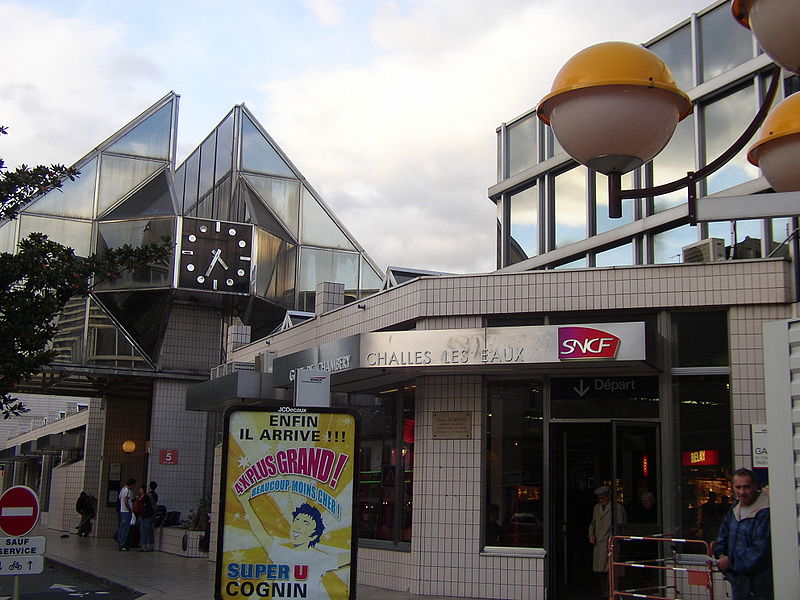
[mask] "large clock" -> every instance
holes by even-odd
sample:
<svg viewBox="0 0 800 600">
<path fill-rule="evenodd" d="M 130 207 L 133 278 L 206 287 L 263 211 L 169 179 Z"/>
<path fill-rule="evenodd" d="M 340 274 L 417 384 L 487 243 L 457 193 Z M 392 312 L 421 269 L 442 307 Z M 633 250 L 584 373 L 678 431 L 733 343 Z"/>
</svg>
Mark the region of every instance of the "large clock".
<svg viewBox="0 0 800 600">
<path fill-rule="evenodd" d="M 181 239 L 178 283 L 179 287 L 231 293 L 245 294 L 249 293 L 252 257 L 252 225 L 219 221 L 184 218 Z"/>
</svg>

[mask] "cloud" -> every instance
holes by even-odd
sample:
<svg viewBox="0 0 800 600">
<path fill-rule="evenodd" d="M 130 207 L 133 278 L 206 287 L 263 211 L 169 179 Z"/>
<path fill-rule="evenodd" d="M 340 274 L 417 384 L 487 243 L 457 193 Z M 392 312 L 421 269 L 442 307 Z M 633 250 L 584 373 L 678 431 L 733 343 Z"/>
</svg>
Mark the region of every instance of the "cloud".
<svg viewBox="0 0 800 600">
<path fill-rule="evenodd" d="M 676 2 L 668 21 L 638 15 L 642 3 L 629 0 L 615 3 L 611 12 L 607 4 L 587 1 L 474 3 L 451 0 L 421 2 L 380 4 L 371 23 L 372 38 L 379 52 L 364 65 L 321 69 L 310 68 L 291 76 L 262 83 L 265 99 L 255 110 L 275 138 L 380 265 L 396 264 L 438 270 L 483 271 L 495 268 L 495 206 L 487 197 L 487 188 L 496 181 L 496 126 L 532 108 L 547 91 L 556 71 L 572 55 L 585 46 L 610 38 L 644 41 L 689 14 L 692 1 Z"/>
<path fill-rule="evenodd" d="M 126 48 L 124 27 L 115 23 L 95 24 L 80 18 L 64 17 L 46 11 L 14 4 L 3 4 L 2 11 L 5 24 L 0 43 L 0 54 L 6 57 L 0 91 L 0 120 L 9 127 L 9 135 L 4 137 L 2 152 L 9 165 L 60 162 L 71 164 L 111 133 L 142 111 L 163 94 L 163 74 L 155 63 Z"/>
<path fill-rule="evenodd" d="M 310 11 L 324 24 L 330 26 L 339 25 L 342 21 L 343 17 L 341 5 L 337 0 L 302 0 L 303 5 Z"/>
</svg>

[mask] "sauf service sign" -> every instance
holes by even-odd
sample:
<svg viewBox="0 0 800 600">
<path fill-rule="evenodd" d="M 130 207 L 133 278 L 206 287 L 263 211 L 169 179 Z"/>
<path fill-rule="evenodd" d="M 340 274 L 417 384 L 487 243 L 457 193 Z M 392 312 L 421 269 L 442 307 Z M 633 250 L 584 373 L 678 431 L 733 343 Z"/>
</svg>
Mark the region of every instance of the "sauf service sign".
<svg viewBox="0 0 800 600">
<path fill-rule="evenodd" d="M 355 597 L 356 554 L 354 508 L 357 483 L 357 420 L 355 414 L 340 409 L 284 407 L 280 409 L 232 408 L 226 414 L 220 510 L 223 527 L 218 541 L 215 596 L 217 600 L 263 598 L 302 598 L 318 600 L 347 600 Z"/>
</svg>

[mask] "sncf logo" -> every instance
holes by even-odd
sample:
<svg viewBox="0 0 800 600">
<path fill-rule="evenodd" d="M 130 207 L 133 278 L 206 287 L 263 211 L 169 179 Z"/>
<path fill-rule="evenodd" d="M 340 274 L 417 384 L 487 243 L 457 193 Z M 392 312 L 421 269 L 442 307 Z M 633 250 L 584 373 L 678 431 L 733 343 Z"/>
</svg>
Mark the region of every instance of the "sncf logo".
<svg viewBox="0 0 800 600">
<path fill-rule="evenodd" d="M 601 359 L 615 359 L 620 343 L 620 339 L 612 334 L 600 330 L 583 327 L 559 327 L 558 332 L 558 356 L 560 360 Z"/>
</svg>

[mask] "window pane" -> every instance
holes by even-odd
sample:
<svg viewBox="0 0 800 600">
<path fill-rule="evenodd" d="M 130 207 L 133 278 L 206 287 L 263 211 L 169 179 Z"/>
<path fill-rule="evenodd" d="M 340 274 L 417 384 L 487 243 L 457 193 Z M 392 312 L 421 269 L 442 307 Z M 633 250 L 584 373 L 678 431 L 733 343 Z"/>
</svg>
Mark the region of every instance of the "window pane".
<svg viewBox="0 0 800 600">
<path fill-rule="evenodd" d="M 679 88 L 688 90 L 694 87 L 692 64 L 691 27 L 687 25 L 651 45 L 647 48 L 658 55 L 669 67 Z"/>
<path fill-rule="evenodd" d="M 697 233 L 698 229 L 689 225 L 685 225 L 674 229 L 655 234 L 653 237 L 654 264 L 679 263 L 682 261 L 682 247 L 697 241 Z"/>
<path fill-rule="evenodd" d="M 359 414 L 361 426 L 359 464 L 358 517 L 358 534 L 360 538 L 396 541 L 411 541 L 411 511 L 413 495 L 414 421 L 414 386 L 400 388 L 376 394 L 351 394 L 350 405 Z M 403 511 L 399 518 L 401 529 L 397 529 L 395 515 L 400 504 Z M 397 485 L 398 478 L 402 481 L 402 485 Z"/>
<path fill-rule="evenodd" d="M 63 181 L 61 188 L 52 190 L 24 208 L 23 212 L 65 217 L 92 219 L 93 215 L 97 167 L 97 157 L 80 167 L 80 174 L 74 182 L 68 179 Z"/>
<path fill-rule="evenodd" d="M 727 312 L 694 312 L 692 313 L 672 313 L 673 359 L 674 366 L 681 367 L 726 366 L 729 362 L 728 351 Z"/>
<path fill-rule="evenodd" d="M 188 214 L 189 209 L 192 208 L 198 199 L 198 181 L 200 161 L 199 148 L 187 159 L 184 165 L 185 171 L 185 186 L 183 208 L 184 214 Z"/>
<path fill-rule="evenodd" d="M 536 133 L 538 120 L 535 113 L 509 126 L 507 131 L 508 137 L 508 154 L 509 176 L 512 176 L 538 163 L 538 151 Z"/>
<path fill-rule="evenodd" d="M 669 143 L 652 161 L 654 185 L 662 185 L 686 176 L 687 172 L 695 170 L 694 116 L 690 115 L 679 123 Z M 684 188 L 668 194 L 655 197 L 654 202 L 655 212 L 659 212 L 683 203 L 687 201 L 687 193 Z"/>
<path fill-rule="evenodd" d="M 361 262 L 361 297 L 367 296 L 377 292 L 380 288 L 383 281 L 383 277 L 373 269 L 371 266 L 362 255 L 360 262 Z"/>
<path fill-rule="evenodd" d="M 76 255 L 85 257 L 90 254 L 90 247 L 92 226 L 90 222 L 76 221 L 54 218 L 49 218 L 23 214 L 19 216 L 20 225 L 19 240 L 25 239 L 31 232 L 40 232 L 46 234 L 51 240 L 72 248 L 75 250 Z"/>
<path fill-rule="evenodd" d="M 127 244 L 134 247 L 161 242 L 162 236 L 175 240 L 175 219 L 136 220 L 102 223 L 98 224 L 98 234 L 97 251 L 101 252 L 106 249 L 115 249 Z M 98 282 L 94 287 L 99 290 L 151 287 L 166 287 L 171 285 L 172 277 L 172 258 L 166 262 L 156 263 L 138 268 L 134 271 L 124 271 L 117 280 Z"/>
<path fill-rule="evenodd" d="M 683 537 L 712 541 L 716 539 L 721 521 L 728 509 L 733 496 L 730 489 L 729 479 L 732 469 L 730 387 L 728 377 L 724 376 L 683 376 L 673 378 L 675 393 L 679 406 L 679 415 L 681 475 L 681 516 Z"/>
<path fill-rule="evenodd" d="M 294 246 L 263 230 L 256 228 L 256 245 L 257 249 L 256 272 L 256 294 L 287 308 L 294 308 L 294 289 L 296 258 L 296 250 Z"/>
<path fill-rule="evenodd" d="M 543 547 L 543 405 L 541 384 L 536 382 L 529 384 L 489 384 L 486 423 L 486 497 L 485 546 Z"/>
<path fill-rule="evenodd" d="M 556 266 L 555 269 L 566 269 L 583 268 L 587 268 L 587 261 L 586 256 L 575 260 L 571 262 Z"/>
<path fill-rule="evenodd" d="M 153 174 L 165 168 L 166 164 L 162 162 L 140 159 L 126 158 L 103 155 L 101 162 L 101 166 L 98 199 L 97 214 L 100 215 L 115 204 L 132 190 L 140 185 Z"/>
<path fill-rule="evenodd" d="M 231 170 L 232 160 L 233 138 L 233 114 L 231 113 L 228 117 L 217 129 L 216 161 L 215 168 L 215 184 L 223 177 Z"/>
<path fill-rule="evenodd" d="M 595 258 L 595 264 L 597 267 L 616 266 L 630 265 L 634 264 L 633 255 L 633 245 L 631 243 L 598 253 Z"/>
<path fill-rule="evenodd" d="M 709 12 L 702 16 L 699 22 L 701 40 L 702 70 L 702 80 L 707 81 L 745 62 L 753 57 L 753 43 L 750 31 L 739 25 L 731 16 L 730 5 L 726 3 Z"/>
<path fill-rule="evenodd" d="M 355 250 L 354 246 L 332 218 L 323 208 L 312 194 L 304 186 L 302 202 L 302 226 L 301 231 L 302 243 L 312 245 L 330 247 L 348 250 Z"/>
<path fill-rule="evenodd" d="M 538 224 L 539 202 L 539 189 L 537 185 L 510 196 L 511 225 L 510 230 L 510 244 L 511 264 L 527 259 L 538 254 Z"/>
<path fill-rule="evenodd" d="M 742 123 L 747 121 L 756 110 L 752 83 L 735 92 L 708 104 L 703 108 L 706 149 L 704 164 L 708 164 L 722 154 L 741 134 L 743 127 Z M 746 156 L 748 147 L 746 147 L 722 168 L 707 178 L 707 193 L 711 194 L 759 177 L 758 168 L 748 162 Z"/>
<path fill-rule="evenodd" d="M 556 176 L 553 180 L 554 184 L 555 242 L 557 248 L 586 238 L 587 232 L 586 167 L 579 167 Z"/>
<path fill-rule="evenodd" d="M 15 253 L 17 244 L 16 231 L 16 220 L 11 220 L 4 223 L 0 223 L 0 252 Z"/>
<path fill-rule="evenodd" d="M 300 183 L 295 181 L 250 175 L 245 175 L 247 182 L 251 184 L 266 205 L 270 208 L 272 212 L 280 218 L 284 228 L 296 238 L 298 233 L 300 194 Z M 309 202 L 317 202 L 311 195 L 307 194 Z"/>
<path fill-rule="evenodd" d="M 314 311 L 315 288 L 318 282 L 335 282 L 344 284 L 346 301 L 357 297 L 360 254 L 356 253 L 349 253 L 303 248 L 301 256 L 300 272 L 299 276 L 300 310 Z"/>
<path fill-rule="evenodd" d="M 774 252 L 773 256 L 779 256 L 788 257 L 788 244 L 783 243 L 787 239 L 792 231 L 790 218 L 780 218 L 778 219 L 772 219 L 770 226 L 771 234 L 771 240 L 769 246 L 769 253 Z"/>
<path fill-rule="evenodd" d="M 622 202 L 622 217 L 614 219 L 609 218 L 608 183 L 608 179 L 606 176 L 594 173 L 596 184 L 596 233 L 602 233 L 633 221 L 634 206 L 638 199 L 624 199 Z M 621 189 L 630 189 L 634 187 L 633 171 L 622 176 Z"/>
<path fill-rule="evenodd" d="M 198 190 L 198 194 L 201 198 L 211 189 L 214 183 L 214 169 L 216 150 L 216 142 L 215 135 L 213 132 L 203 143 L 200 150 L 201 159 L 200 166 Z"/>
<path fill-rule="evenodd" d="M 264 137 L 248 117 L 244 116 L 242 123 L 242 170 L 288 177 L 295 177 L 293 172 Z"/>
<path fill-rule="evenodd" d="M 173 102 L 170 102 L 159 110 L 153 115 L 137 126 L 106 150 L 117 153 L 164 159 L 168 158 L 172 124 L 172 112 Z"/>
</svg>

